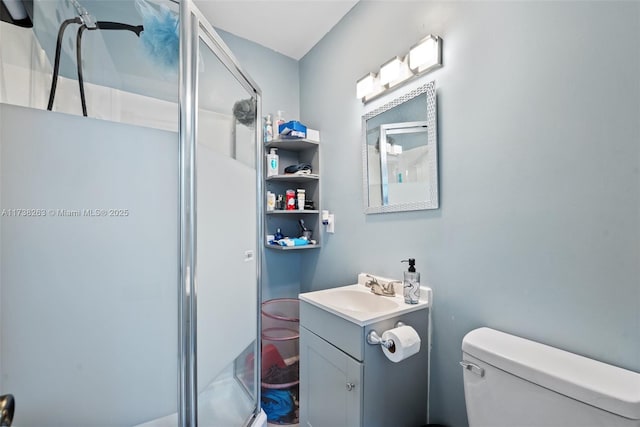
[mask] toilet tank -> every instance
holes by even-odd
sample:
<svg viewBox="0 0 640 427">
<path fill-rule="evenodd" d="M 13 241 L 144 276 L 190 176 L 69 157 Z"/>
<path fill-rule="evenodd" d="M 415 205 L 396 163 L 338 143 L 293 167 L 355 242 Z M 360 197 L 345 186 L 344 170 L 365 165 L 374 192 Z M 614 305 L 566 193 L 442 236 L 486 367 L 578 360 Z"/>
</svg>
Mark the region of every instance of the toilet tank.
<svg viewBox="0 0 640 427">
<path fill-rule="evenodd" d="M 640 427 L 640 374 L 590 359 L 555 348 L 488 328 L 480 328 L 467 333 L 462 342 L 465 399 L 470 427 L 551 427 Z"/>
</svg>

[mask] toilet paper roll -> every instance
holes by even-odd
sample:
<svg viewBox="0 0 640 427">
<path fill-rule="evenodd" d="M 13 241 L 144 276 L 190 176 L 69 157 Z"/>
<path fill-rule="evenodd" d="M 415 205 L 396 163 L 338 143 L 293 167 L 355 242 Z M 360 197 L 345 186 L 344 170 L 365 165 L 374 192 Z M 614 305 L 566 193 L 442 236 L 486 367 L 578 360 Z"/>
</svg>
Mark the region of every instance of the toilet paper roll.
<svg viewBox="0 0 640 427">
<path fill-rule="evenodd" d="M 388 330 L 383 333 L 381 338 L 384 340 L 392 340 L 394 344 L 388 349 L 382 346 L 383 352 L 388 359 L 395 363 L 397 363 L 419 352 L 421 343 L 420 337 L 419 336 L 415 329 L 410 326 L 405 325 L 403 326 Z"/>
</svg>

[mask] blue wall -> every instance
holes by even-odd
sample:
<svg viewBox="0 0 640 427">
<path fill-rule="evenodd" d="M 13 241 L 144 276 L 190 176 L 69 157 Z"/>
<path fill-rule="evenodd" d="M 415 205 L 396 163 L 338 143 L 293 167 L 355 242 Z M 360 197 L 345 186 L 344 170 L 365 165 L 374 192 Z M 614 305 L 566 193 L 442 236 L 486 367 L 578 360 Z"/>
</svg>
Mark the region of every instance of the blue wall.
<svg viewBox="0 0 640 427">
<path fill-rule="evenodd" d="M 336 234 L 324 236 L 322 250 L 302 257 L 302 291 L 352 284 L 360 270 L 400 278 L 402 272 L 401 259 L 414 256 L 425 281 L 434 289 L 434 337 L 432 357 L 431 421 L 459 427 L 467 425 L 460 366 L 460 344 L 465 333 L 483 324 L 640 372 L 640 77 L 640 3 L 596 2 L 360 2 L 300 63 L 301 120 L 322 132 L 323 207 L 336 213 Z M 355 98 L 355 81 L 393 56 L 405 53 L 411 45 L 430 32 L 444 38 L 444 67 L 422 79 L 436 79 L 438 91 L 441 208 L 433 211 L 376 215 L 363 215 L 360 116 L 368 109 Z"/>
</svg>

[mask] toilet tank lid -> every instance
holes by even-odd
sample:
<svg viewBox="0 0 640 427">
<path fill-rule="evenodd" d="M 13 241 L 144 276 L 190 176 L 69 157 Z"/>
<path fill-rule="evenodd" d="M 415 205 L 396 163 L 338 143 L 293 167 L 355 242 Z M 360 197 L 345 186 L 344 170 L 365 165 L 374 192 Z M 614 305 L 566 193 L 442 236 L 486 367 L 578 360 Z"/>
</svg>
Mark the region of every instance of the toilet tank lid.
<svg viewBox="0 0 640 427">
<path fill-rule="evenodd" d="M 488 364 L 538 385 L 612 413 L 634 420 L 640 419 L 640 374 L 539 343 L 484 327 L 469 332 L 464 338 L 462 344 L 462 351 Z"/>
</svg>

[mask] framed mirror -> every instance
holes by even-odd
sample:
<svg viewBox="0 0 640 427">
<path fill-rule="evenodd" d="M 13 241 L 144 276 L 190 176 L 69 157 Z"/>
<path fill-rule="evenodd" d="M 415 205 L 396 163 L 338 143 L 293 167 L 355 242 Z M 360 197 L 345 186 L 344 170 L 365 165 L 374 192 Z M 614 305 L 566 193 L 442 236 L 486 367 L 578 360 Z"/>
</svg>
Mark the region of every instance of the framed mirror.
<svg viewBox="0 0 640 427">
<path fill-rule="evenodd" d="M 384 105 L 364 115 L 362 119 L 363 136 L 362 141 L 364 209 L 366 214 L 433 209 L 439 208 L 438 187 L 438 178 L 435 81 L 432 81 L 402 94 Z"/>
</svg>

